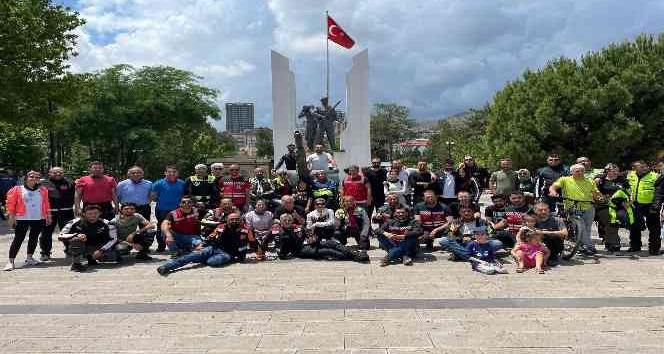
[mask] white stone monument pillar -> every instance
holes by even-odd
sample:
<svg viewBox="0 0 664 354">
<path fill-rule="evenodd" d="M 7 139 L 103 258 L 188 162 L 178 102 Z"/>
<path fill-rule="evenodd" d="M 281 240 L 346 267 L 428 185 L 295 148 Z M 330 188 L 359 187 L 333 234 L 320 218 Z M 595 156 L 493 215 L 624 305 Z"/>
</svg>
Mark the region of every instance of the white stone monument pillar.
<svg viewBox="0 0 664 354">
<path fill-rule="evenodd" d="M 289 58 L 271 49 L 272 92 L 272 106 L 273 110 L 272 119 L 273 141 L 275 164 L 276 165 L 283 154 L 287 153 L 287 145 L 293 142 L 293 134 L 296 129 L 296 95 L 295 78 L 294 74 L 290 69 Z"/>
<path fill-rule="evenodd" d="M 368 49 L 365 49 L 353 57 L 353 64 L 351 69 L 346 76 L 346 129 L 341 132 L 340 140 L 341 152 L 335 154 L 335 158 L 339 167 L 343 169 L 349 165 L 354 164 L 361 167 L 365 166 L 369 166 L 371 157 L 370 140 L 370 118 L 369 95 L 369 68 Z M 341 170 L 340 175 L 344 175 Z"/>
</svg>

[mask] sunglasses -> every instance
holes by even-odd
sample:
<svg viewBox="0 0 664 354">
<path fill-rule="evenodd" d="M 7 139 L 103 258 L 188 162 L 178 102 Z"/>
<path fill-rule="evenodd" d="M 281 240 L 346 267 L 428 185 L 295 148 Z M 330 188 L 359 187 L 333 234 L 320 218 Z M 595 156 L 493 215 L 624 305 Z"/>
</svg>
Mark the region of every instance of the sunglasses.
<svg viewBox="0 0 664 354">
<path fill-rule="evenodd" d="M 223 168 L 215 168 L 212 170 L 223 170 Z"/>
<path fill-rule="evenodd" d="M 192 201 L 184 201 L 179 204 L 184 205 L 190 205 L 195 203 Z"/>
<path fill-rule="evenodd" d="M 323 206 L 326 204 L 324 203 L 315 203 L 316 206 Z"/>
<path fill-rule="evenodd" d="M 235 172 L 239 171 L 239 169 L 230 169 L 231 172 Z"/>
</svg>

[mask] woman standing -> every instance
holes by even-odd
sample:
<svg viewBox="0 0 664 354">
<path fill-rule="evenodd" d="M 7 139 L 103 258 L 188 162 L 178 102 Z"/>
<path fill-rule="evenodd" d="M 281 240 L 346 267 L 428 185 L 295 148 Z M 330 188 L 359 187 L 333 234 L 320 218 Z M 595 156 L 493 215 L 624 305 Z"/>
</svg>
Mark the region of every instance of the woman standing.
<svg viewBox="0 0 664 354">
<path fill-rule="evenodd" d="M 7 194 L 7 209 L 9 216 L 9 227 L 15 228 L 15 235 L 10 247 L 9 254 L 9 260 L 4 269 L 6 272 L 15 269 L 15 258 L 29 230 L 29 237 L 27 255 L 25 266 L 32 266 L 41 263 L 32 257 L 37 246 L 39 234 L 44 226 L 51 224 L 50 207 L 48 196 L 48 190 L 44 187 L 39 185 L 40 177 L 40 173 L 35 171 L 30 171 L 27 174 L 24 184 L 12 188 Z"/>
</svg>

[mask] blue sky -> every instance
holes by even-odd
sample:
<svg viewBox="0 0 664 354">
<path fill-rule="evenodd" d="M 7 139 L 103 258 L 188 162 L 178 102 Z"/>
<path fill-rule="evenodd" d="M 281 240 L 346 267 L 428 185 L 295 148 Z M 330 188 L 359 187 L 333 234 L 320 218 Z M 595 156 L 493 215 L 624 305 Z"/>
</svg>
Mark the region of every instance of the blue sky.
<svg viewBox="0 0 664 354">
<path fill-rule="evenodd" d="M 323 93 L 324 79 L 324 13 L 326 9 L 357 43 L 350 51 L 331 44 L 332 101 L 345 97 L 344 75 L 350 68 L 350 57 L 365 48 L 369 48 L 371 102 L 397 102 L 410 108 L 412 116 L 419 120 L 430 120 L 464 111 L 490 102 L 495 92 L 528 68 L 537 68 L 554 58 L 562 56 L 577 58 L 588 51 L 597 50 L 610 43 L 630 40 L 641 33 L 661 33 L 664 29 L 664 0 L 417 0 L 341 0 L 319 1 L 285 0 L 56 0 L 77 10 L 87 19 L 87 24 L 78 30 L 80 55 L 72 61 L 72 69 L 79 72 L 95 71 L 120 62 L 135 65 L 168 65 L 190 70 L 202 76 L 206 85 L 221 91 L 219 102 L 251 101 L 255 103 L 257 124 L 269 127 L 271 118 L 271 88 L 268 50 L 274 49 L 291 58 L 297 81 L 298 105 L 316 103 Z"/>
</svg>

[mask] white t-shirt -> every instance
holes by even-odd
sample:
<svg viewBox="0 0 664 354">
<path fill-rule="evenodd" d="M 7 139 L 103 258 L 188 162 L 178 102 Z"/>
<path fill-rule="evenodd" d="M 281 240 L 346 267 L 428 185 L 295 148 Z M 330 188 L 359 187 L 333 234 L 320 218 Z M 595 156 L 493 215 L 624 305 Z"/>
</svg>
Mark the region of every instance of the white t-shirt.
<svg viewBox="0 0 664 354">
<path fill-rule="evenodd" d="M 453 174 L 449 171 L 444 171 L 445 177 L 445 181 L 441 197 L 444 198 L 455 198 L 455 179 Z"/>
<path fill-rule="evenodd" d="M 332 156 L 326 152 L 319 154 L 315 153 L 308 156 L 307 159 L 307 164 L 311 164 L 311 170 L 313 171 L 322 170 L 327 171 L 329 168 L 329 164 L 332 160 Z"/>
<path fill-rule="evenodd" d="M 29 189 L 25 188 L 25 186 L 21 186 L 22 199 L 25 205 L 26 211 L 24 215 L 17 215 L 16 218 L 18 220 L 42 220 L 41 212 L 42 198 L 39 189 L 33 191 Z"/>
</svg>

